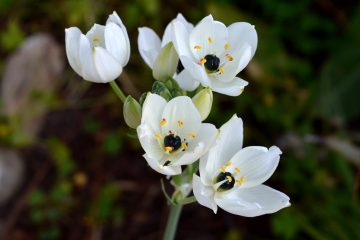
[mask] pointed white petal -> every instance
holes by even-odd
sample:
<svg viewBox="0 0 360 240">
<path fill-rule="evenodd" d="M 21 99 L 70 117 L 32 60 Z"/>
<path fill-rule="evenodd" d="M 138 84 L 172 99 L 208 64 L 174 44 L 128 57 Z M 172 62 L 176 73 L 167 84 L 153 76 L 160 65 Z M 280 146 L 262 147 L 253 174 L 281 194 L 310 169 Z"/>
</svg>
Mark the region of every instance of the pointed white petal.
<svg viewBox="0 0 360 240">
<path fill-rule="evenodd" d="M 189 135 L 190 133 L 197 135 L 200 128 L 201 122 L 201 118 L 200 114 L 189 97 L 185 96 L 180 96 L 174 98 L 168 102 L 164 109 L 163 113 L 162 118 L 166 119 L 167 123 L 162 127 L 162 132 L 164 136 L 168 135 L 170 131 L 179 135 L 182 139 L 186 138 L 187 139 L 193 139 Z M 183 124 L 178 124 L 180 120 Z"/>
<path fill-rule="evenodd" d="M 120 63 L 111 55 L 104 49 L 101 47 L 96 47 L 93 51 L 95 66 L 99 75 L 101 79 L 101 82 L 106 83 L 111 81 L 115 79 L 120 75 L 122 71 L 122 67 Z"/>
<path fill-rule="evenodd" d="M 184 16 L 180 13 L 179 12 L 176 18 L 178 20 L 183 23 L 189 33 L 190 33 L 190 31 L 194 28 L 193 24 L 189 23 Z"/>
<path fill-rule="evenodd" d="M 250 44 L 251 48 L 251 59 L 254 55 L 257 47 L 258 40 L 257 33 L 254 26 L 248 23 L 244 22 L 239 22 L 231 24 L 229 27 L 228 25 L 229 36 L 229 40 L 230 50 L 236 49 L 237 48 L 241 48 L 244 43 Z"/>
<path fill-rule="evenodd" d="M 193 176 L 193 192 L 195 197 L 199 203 L 200 204 L 211 209 L 216 215 L 217 211 L 217 206 L 214 200 L 214 192 L 212 188 L 212 187 L 207 186 L 202 183 L 200 177 L 198 177 L 195 173 Z"/>
<path fill-rule="evenodd" d="M 223 83 L 219 81 L 212 81 L 211 85 L 212 85 L 211 89 L 215 92 L 221 93 L 230 96 L 238 96 L 242 93 L 244 89 L 248 84 L 246 81 L 237 77 L 235 77 L 231 82 Z"/>
<path fill-rule="evenodd" d="M 96 69 L 94 59 L 94 50 L 90 45 L 90 43 L 88 39 L 85 35 L 81 35 L 80 38 L 80 42 L 79 55 L 80 63 L 82 67 L 82 72 L 81 76 L 86 80 L 99 83 L 103 81 L 102 80 Z"/>
<path fill-rule="evenodd" d="M 70 27 L 72 28 L 65 29 L 65 34 L 66 52 L 67 58 L 69 62 L 70 65 L 77 74 L 81 76 L 82 74 L 81 65 L 79 57 L 79 53 L 80 37 L 82 34 L 80 30 L 76 27 Z"/>
<path fill-rule="evenodd" d="M 160 39 L 156 33 L 151 29 L 146 27 L 140 27 L 142 28 L 138 28 L 139 33 L 138 40 L 138 46 L 141 57 L 142 57 L 147 65 L 152 69 L 154 64 L 155 60 L 160 52 L 161 48 L 161 43 Z"/>
<path fill-rule="evenodd" d="M 90 44 L 92 47 L 96 46 L 100 46 L 104 48 L 105 48 L 105 43 L 104 34 L 105 28 L 103 25 L 95 24 L 94 24 L 92 28 L 86 33 L 86 37 L 89 39 Z"/>
<path fill-rule="evenodd" d="M 273 145 L 269 150 L 264 147 L 260 147 L 252 146 L 241 149 L 231 160 L 234 167 L 239 167 L 241 170 L 240 174 L 245 177 L 245 180 L 241 186 L 241 187 L 246 188 L 250 188 L 257 185 L 261 184 L 271 177 L 275 170 L 278 165 L 280 157 L 281 152 L 279 148 Z"/>
<path fill-rule="evenodd" d="M 180 56 L 180 59 L 185 69 L 186 70 L 192 75 L 193 79 L 197 80 L 197 81 L 201 82 L 202 85 L 206 87 L 211 87 L 210 83 L 211 84 L 209 79 L 205 70 L 202 66 L 195 62 L 190 58 L 185 56 Z"/>
<path fill-rule="evenodd" d="M 143 155 L 143 156 L 151 168 L 160 173 L 165 175 L 169 175 L 169 176 L 181 174 L 181 166 L 163 166 L 159 164 L 159 161 L 150 157 L 146 154 Z"/>
<path fill-rule="evenodd" d="M 218 134 L 218 131 L 214 125 L 206 123 L 202 123 L 200 127 L 200 129 L 197 135 L 194 140 L 190 142 L 188 148 L 180 158 L 173 163 L 173 165 L 186 165 L 191 164 L 197 160 L 208 151 L 208 150 L 213 144 Z"/>
<path fill-rule="evenodd" d="M 214 145 L 210 150 L 206 158 L 201 158 L 200 163 L 200 174 L 204 182 L 209 182 L 213 181 L 214 177 L 220 173 L 220 167 L 231 160 L 236 153 L 242 148 L 243 140 L 243 124 L 242 119 L 235 115 L 220 128 L 220 132 L 218 137 Z"/>
<path fill-rule="evenodd" d="M 199 86 L 200 82 L 193 78 L 192 74 L 188 71 L 184 69 L 184 70 L 174 76 L 174 78 L 181 88 L 188 91 L 193 91 Z"/>
<path fill-rule="evenodd" d="M 165 153 L 160 144 L 158 139 L 156 138 L 155 137 L 155 133 L 150 129 L 149 125 L 145 124 L 142 124 L 137 127 L 137 134 L 141 145 L 144 150 L 149 157 L 155 160 L 159 161 L 163 158 Z"/>
<path fill-rule="evenodd" d="M 179 20 L 176 19 L 170 23 L 173 26 L 169 26 L 172 28 L 172 32 L 173 36 L 171 38 L 174 44 L 176 50 L 179 56 L 186 56 L 190 58 L 194 58 L 194 57 L 190 50 L 189 45 L 189 33 L 186 26 Z"/>
<path fill-rule="evenodd" d="M 125 41 L 125 45 L 127 46 L 124 48 L 128 50 L 123 57 L 123 59 L 124 59 L 122 63 L 124 67 L 128 62 L 130 57 L 130 41 L 128 35 L 127 30 L 117 13 L 114 11 L 108 18 L 106 24 L 107 24 L 110 22 L 112 22 L 118 25 L 120 28 L 122 30 Z"/>
<path fill-rule="evenodd" d="M 160 124 L 162 116 L 165 106 L 167 103 L 165 99 L 160 96 L 156 94 L 148 93 L 143 105 L 142 111 L 142 115 L 141 124 L 146 123 L 156 135 L 156 133 L 161 133 L 160 126 Z"/>
<path fill-rule="evenodd" d="M 121 66 L 125 66 L 128 60 L 127 57 L 128 53 L 130 50 L 128 47 L 126 37 L 120 27 L 116 24 L 112 22 L 110 22 L 106 24 L 105 29 L 105 43 L 107 51 L 116 59 L 118 60 L 121 65 Z"/>
<path fill-rule="evenodd" d="M 242 188 L 232 191 L 228 193 L 219 193 L 215 194 L 215 201 L 218 206 L 226 211 L 231 213 L 237 215 L 248 217 L 253 217 L 276 212 L 285 207 L 290 206 L 289 197 L 283 193 L 264 185 L 259 185 L 252 188 L 242 189 Z"/>
</svg>

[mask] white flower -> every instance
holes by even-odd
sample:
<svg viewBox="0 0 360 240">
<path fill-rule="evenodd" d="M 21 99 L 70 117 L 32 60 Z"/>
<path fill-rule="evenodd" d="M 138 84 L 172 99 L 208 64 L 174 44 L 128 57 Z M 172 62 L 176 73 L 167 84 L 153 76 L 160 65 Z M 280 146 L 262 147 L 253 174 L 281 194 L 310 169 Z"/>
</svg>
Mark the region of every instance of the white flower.
<svg viewBox="0 0 360 240">
<path fill-rule="evenodd" d="M 218 132 L 214 125 L 206 123 L 201 123 L 201 116 L 189 97 L 185 96 L 181 96 L 174 98 L 168 102 L 159 95 L 149 93 L 143 105 L 141 124 L 137 129 L 138 138 L 145 152 L 144 157 L 150 166 L 152 168 L 158 172 L 167 175 L 176 175 L 181 173 L 181 165 L 191 164 L 200 158 L 210 147 L 215 140 Z"/>
<path fill-rule="evenodd" d="M 278 147 L 273 146 L 269 149 L 264 147 L 254 146 L 242 148 L 243 134 L 243 126 L 241 118 L 234 115 L 230 120 L 221 127 L 219 137 L 214 145 L 205 156 L 200 159 L 200 177 L 194 174 L 193 177 L 193 192 L 198 202 L 202 205 L 212 209 L 216 214 L 218 206 L 226 211 L 234 214 L 248 217 L 252 217 L 275 212 L 290 205 L 288 196 L 276 190 L 262 184 L 273 174 L 279 162 L 281 152 Z"/>
<path fill-rule="evenodd" d="M 165 29 L 162 41 L 159 37 L 153 30 L 147 27 L 142 27 L 138 29 L 139 33 L 138 40 L 138 46 L 140 54 L 147 65 L 152 69 L 154 68 L 154 64 L 161 51 L 162 48 L 170 42 L 172 42 L 174 37 L 173 28 L 173 24 L 172 24 L 175 20 L 180 22 L 184 27 L 184 31 L 189 33 L 193 30 L 193 25 L 186 20 L 183 15 L 179 13 L 176 18 L 169 23 Z M 189 72 L 185 71 L 180 61 L 179 60 L 178 66 L 176 72 L 173 77 L 176 80 L 180 87 L 186 90 L 191 91 L 195 90 L 199 86 L 199 82 L 194 80 Z"/>
<path fill-rule="evenodd" d="M 173 21 L 173 42 L 177 52 L 183 65 L 188 72 L 192 74 L 193 78 L 200 82 L 204 87 L 210 87 L 213 91 L 232 96 L 236 96 L 240 95 L 244 88 L 249 83 L 235 76 L 243 70 L 252 58 L 257 47 L 257 35 L 255 27 L 245 22 L 236 22 L 227 27 L 223 23 L 213 20 L 213 16 L 209 15 L 203 19 L 195 26 L 193 30 L 189 32 L 186 26 L 180 21 Z"/>
<path fill-rule="evenodd" d="M 123 68 L 128 62 L 130 54 L 130 45 L 128 35 L 125 27 L 116 12 L 113 12 L 108 18 L 105 26 L 96 24 L 88 31 L 86 35 L 82 34 L 80 30 L 76 27 L 71 27 L 65 30 L 66 53 L 69 63 L 75 72 L 88 81 L 100 83 L 107 83 L 117 78 L 121 73 Z"/>
</svg>

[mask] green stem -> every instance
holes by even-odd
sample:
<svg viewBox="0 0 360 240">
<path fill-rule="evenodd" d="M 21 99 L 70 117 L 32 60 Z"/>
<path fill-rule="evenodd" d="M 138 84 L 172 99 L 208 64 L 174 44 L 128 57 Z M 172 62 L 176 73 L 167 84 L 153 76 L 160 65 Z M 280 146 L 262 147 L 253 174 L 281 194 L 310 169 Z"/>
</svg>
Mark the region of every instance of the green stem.
<svg viewBox="0 0 360 240">
<path fill-rule="evenodd" d="M 111 80 L 110 85 L 115 93 L 124 104 L 126 97 L 125 95 L 116 83 L 115 79 L 114 81 L 112 81 Z"/>
<path fill-rule="evenodd" d="M 181 214 L 182 206 L 183 205 L 172 205 L 174 204 L 170 205 L 170 211 L 166 227 L 165 232 L 163 236 L 163 240 L 173 240 L 175 237 L 176 232 L 179 219 Z"/>
</svg>

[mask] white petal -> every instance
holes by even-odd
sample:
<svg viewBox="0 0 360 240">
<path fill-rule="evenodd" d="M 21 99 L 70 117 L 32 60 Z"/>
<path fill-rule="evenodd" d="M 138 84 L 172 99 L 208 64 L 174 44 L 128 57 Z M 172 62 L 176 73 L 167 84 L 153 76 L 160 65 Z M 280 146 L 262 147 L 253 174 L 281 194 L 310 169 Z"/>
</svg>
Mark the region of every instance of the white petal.
<svg viewBox="0 0 360 240">
<path fill-rule="evenodd" d="M 121 66 L 125 66 L 128 60 L 127 57 L 130 50 L 128 47 L 126 37 L 120 27 L 116 24 L 112 22 L 110 22 L 106 24 L 105 29 L 105 43 L 107 51 L 116 59 L 118 60 L 121 65 Z"/>
<path fill-rule="evenodd" d="M 86 36 L 89 40 L 91 47 L 98 46 L 105 48 L 105 42 L 104 35 L 105 27 L 103 26 L 104 25 L 94 24 L 92 28 L 86 33 Z"/>
<path fill-rule="evenodd" d="M 174 76 L 174 78 L 181 88 L 188 91 L 193 91 L 199 86 L 200 82 L 193 78 L 192 74 L 190 74 L 190 72 L 184 69 L 184 70 Z"/>
<path fill-rule="evenodd" d="M 122 70 L 123 69 L 121 64 L 111 55 L 104 49 L 101 47 L 96 47 L 93 51 L 95 66 L 100 77 L 102 82 L 105 83 L 109 82 L 117 78 L 121 74 Z"/>
<path fill-rule="evenodd" d="M 182 63 L 185 69 L 186 70 L 192 75 L 193 79 L 197 80 L 197 81 L 201 82 L 202 85 L 206 87 L 211 87 L 210 83 L 211 84 L 209 79 L 205 70 L 202 66 L 195 62 L 190 58 L 185 56 L 180 56 L 180 60 Z"/>
<path fill-rule="evenodd" d="M 207 186 L 202 183 L 200 177 L 198 177 L 195 173 L 193 176 L 193 192 L 195 197 L 199 203 L 200 204 L 213 210 L 216 215 L 217 210 L 217 206 L 214 200 L 214 192 L 212 188 L 212 187 Z"/>
<path fill-rule="evenodd" d="M 215 201 L 218 206 L 226 211 L 231 213 L 237 215 L 248 217 L 253 217 L 276 212 L 285 207 L 290 206 L 289 197 L 283 193 L 264 185 L 259 185 L 252 188 L 243 189 L 239 189 L 231 191 L 227 194 L 226 192 L 220 193 L 215 194 Z"/>
<path fill-rule="evenodd" d="M 80 38 L 79 58 L 82 68 L 82 72 L 81 76 L 86 80 L 99 83 L 103 81 L 102 80 L 95 66 L 94 57 L 94 49 L 92 48 L 88 39 L 85 35 L 81 35 Z"/>
<path fill-rule="evenodd" d="M 239 96 L 243 91 L 246 85 L 247 87 L 248 83 L 249 82 L 244 81 L 244 80 L 237 77 L 235 77 L 231 82 L 223 83 L 219 81 L 212 81 L 211 85 L 212 85 L 211 89 L 215 92 L 221 93 L 230 96 Z"/>
<path fill-rule="evenodd" d="M 214 21 L 211 15 L 209 15 L 201 20 L 194 28 L 190 35 L 189 44 L 190 42 L 190 48 L 194 55 L 199 60 L 209 54 L 214 54 L 218 56 L 224 53 L 225 49 L 223 48 L 226 43 L 228 38 L 228 32 L 227 28 L 222 22 Z M 195 46 L 200 46 L 202 49 L 196 49 Z M 211 41 L 208 41 L 210 37 Z"/>
<path fill-rule="evenodd" d="M 146 154 L 143 156 L 151 168 L 160 173 L 165 175 L 169 175 L 169 176 L 181 174 L 181 166 L 164 166 L 160 165 L 158 161 L 155 159 L 153 159 Z"/>
<path fill-rule="evenodd" d="M 180 13 L 178 13 L 176 19 L 183 23 L 183 24 L 186 28 L 189 33 L 190 33 L 190 31 L 194 28 L 193 24 L 189 23 L 184 16 Z"/>
<path fill-rule="evenodd" d="M 138 28 L 139 33 L 138 40 L 138 46 L 140 54 L 144 60 L 147 65 L 151 68 L 153 68 L 153 65 L 161 49 L 161 43 L 160 39 L 156 33 L 151 29 L 146 27 L 140 27 L 142 28 Z"/>
<path fill-rule="evenodd" d="M 258 40 L 257 33 L 254 26 L 248 23 L 244 22 L 238 22 L 232 24 L 228 26 L 229 36 L 229 40 L 230 50 L 238 48 L 241 48 L 244 43 L 250 44 L 251 48 L 251 59 L 254 55 L 257 47 Z"/>
<path fill-rule="evenodd" d="M 164 156 L 165 153 L 160 144 L 158 139 L 156 138 L 155 137 L 155 133 L 150 129 L 149 125 L 145 124 L 142 124 L 137 127 L 137 134 L 141 145 L 144 150 L 149 157 L 160 162 L 160 161 Z"/>
<path fill-rule="evenodd" d="M 189 147 L 188 148 L 180 158 L 173 163 L 173 165 L 186 165 L 191 164 L 197 160 L 203 155 L 205 154 L 215 141 L 218 134 L 218 131 L 214 125 L 206 123 L 202 123 L 200 127 L 200 129 L 197 135 L 194 140 L 189 143 Z"/>
<path fill-rule="evenodd" d="M 108 17 L 106 24 L 107 24 L 110 22 L 112 22 L 118 25 L 121 29 L 122 30 L 125 41 L 126 49 L 128 50 L 123 57 L 123 66 L 124 66 L 128 63 L 130 56 L 130 42 L 126 28 L 118 15 L 115 11 Z"/>
<path fill-rule="evenodd" d="M 168 102 L 164 109 L 163 113 L 162 118 L 166 119 L 167 123 L 162 127 L 162 132 L 164 136 L 168 135 L 170 131 L 179 135 L 180 135 L 181 139 L 185 138 L 188 139 L 192 139 L 189 135 L 190 133 L 197 135 L 200 128 L 201 122 L 201 118 L 200 114 L 189 97 L 185 96 L 180 96 L 174 98 Z M 180 120 L 183 124 L 178 124 Z"/>
<path fill-rule="evenodd" d="M 248 188 L 261 184 L 267 180 L 274 172 L 279 162 L 281 152 L 279 148 L 273 145 L 269 150 L 264 147 L 259 147 L 253 146 L 241 149 L 231 160 L 234 167 L 238 167 L 241 169 L 240 174 L 245 177 L 245 180 L 241 186 L 241 187 Z"/>
<path fill-rule="evenodd" d="M 172 28 L 173 28 L 172 32 L 173 36 L 171 38 L 174 44 L 176 50 L 179 56 L 186 56 L 192 58 L 194 57 L 190 50 L 189 45 L 189 33 L 186 26 L 179 20 L 176 19 L 170 23 Z"/>
<path fill-rule="evenodd" d="M 69 62 L 70 65 L 77 74 L 81 76 L 82 74 L 81 65 L 79 57 L 79 53 L 80 37 L 82 35 L 81 31 L 78 28 L 74 27 L 70 27 L 72 28 L 65 29 L 65 36 L 66 50 L 67 58 Z"/>
<path fill-rule="evenodd" d="M 146 123 L 151 129 L 154 133 L 161 133 L 160 127 L 161 117 L 162 119 L 162 114 L 167 103 L 165 99 L 160 96 L 156 94 L 148 93 L 143 105 L 142 111 L 142 115 L 141 124 Z"/>
<path fill-rule="evenodd" d="M 242 119 L 235 115 L 220 128 L 220 132 L 218 137 L 214 145 L 210 150 L 206 156 L 200 159 L 200 174 L 204 182 L 210 184 L 213 180 L 216 175 L 220 172 L 220 167 L 224 165 L 224 163 L 229 162 L 238 151 L 242 148 L 243 140 L 243 124 Z"/>
</svg>

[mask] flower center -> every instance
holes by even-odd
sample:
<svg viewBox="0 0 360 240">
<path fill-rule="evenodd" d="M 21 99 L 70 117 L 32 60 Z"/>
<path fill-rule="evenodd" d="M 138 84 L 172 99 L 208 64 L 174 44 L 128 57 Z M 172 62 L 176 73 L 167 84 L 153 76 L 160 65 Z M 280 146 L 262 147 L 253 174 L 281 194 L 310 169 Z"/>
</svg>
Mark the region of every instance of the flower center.
<svg viewBox="0 0 360 240">
<path fill-rule="evenodd" d="M 216 56 L 211 54 L 212 55 L 207 55 L 203 58 L 207 61 L 204 64 L 205 68 L 209 71 L 217 71 L 219 67 L 220 63 L 220 59 Z"/>
<path fill-rule="evenodd" d="M 173 149 L 170 151 L 175 151 L 179 149 L 182 145 L 182 142 L 180 137 L 178 136 L 176 136 L 172 133 L 171 133 L 165 137 L 164 140 L 164 144 L 165 148 L 169 147 Z"/>
<path fill-rule="evenodd" d="M 177 65 L 176 72 L 178 74 L 184 70 L 184 66 L 183 66 L 181 61 L 179 60 Z"/>
<path fill-rule="evenodd" d="M 216 183 L 221 182 L 225 180 L 225 182 L 220 185 L 218 189 L 221 191 L 224 191 L 232 189 L 235 184 L 235 179 L 231 173 L 229 172 L 220 172 L 216 179 Z"/>
</svg>

